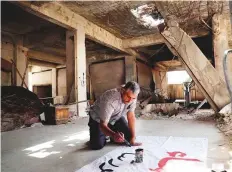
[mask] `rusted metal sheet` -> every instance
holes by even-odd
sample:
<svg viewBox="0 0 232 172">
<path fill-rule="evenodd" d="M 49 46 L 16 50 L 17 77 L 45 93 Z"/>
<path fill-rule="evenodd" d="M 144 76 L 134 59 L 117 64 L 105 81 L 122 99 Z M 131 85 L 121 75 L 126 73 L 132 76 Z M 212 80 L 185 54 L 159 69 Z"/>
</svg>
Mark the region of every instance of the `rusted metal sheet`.
<svg viewBox="0 0 232 172">
<path fill-rule="evenodd" d="M 137 70 L 138 82 L 140 86 L 145 88 L 150 89 L 150 85 L 152 80 L 152 72 L 150 67 L 143 63 L 139 61 L 135 62 L 138 64 L 136 64 L 137 66 Z"/>
<path fill-rule="evenodd" d="M 172 99 L 184 99 L 184 94 L 183 85 L 181 84 L 169 84 L 168 87 L 168 96 Z M 196 86 L 195 86 L 191 88 L 191 101 L 200 100 L 198 101 L 203 100 L 205 99 L 203 95 L 200 91 L 198 87 Z"/>
<path fill-rule="evenodd" d="M 119 60 L 109 61 L 98 63 L 94 63 L 90 65 L 90 74 L 92 90 L 96 99 L 98 97 L 107 90 L 110 89 L 115 88 L 125 83 L 125 67 L 124 60 L 122 59 Z"/>
</svg>

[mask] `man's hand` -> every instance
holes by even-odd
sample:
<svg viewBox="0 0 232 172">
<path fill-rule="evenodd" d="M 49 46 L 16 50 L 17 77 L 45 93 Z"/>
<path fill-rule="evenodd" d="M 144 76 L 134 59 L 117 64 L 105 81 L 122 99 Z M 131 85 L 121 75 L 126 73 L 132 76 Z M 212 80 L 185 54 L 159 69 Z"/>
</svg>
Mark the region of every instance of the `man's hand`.
<svg viewBox="0 0 232 172">
<path fill-rule="evenodd" d="M 123 143 L 124 141 L 124 134 L 120 132 L 116 132 L 113 136 L 113 138 L 114 142 L 119 143 Z"/>
<path fill-rule="evenodd" d="M 131 146 L 141 146 L 142 144 L 143 143 L 135 142 L 135 138 L 132 138 L 130 141 Z"/>
<path fill-rule="evenodd" d="M 127 114 L 128 123 L 129 127 L 132 137 L 130 141 L 131 146 L 139 146 L 143 144 L 141 143 L 139 143 L 135 142 L 135 120 L 136 120 L 134 112 L 130 112 L 130 110 Z"/>
</svg>

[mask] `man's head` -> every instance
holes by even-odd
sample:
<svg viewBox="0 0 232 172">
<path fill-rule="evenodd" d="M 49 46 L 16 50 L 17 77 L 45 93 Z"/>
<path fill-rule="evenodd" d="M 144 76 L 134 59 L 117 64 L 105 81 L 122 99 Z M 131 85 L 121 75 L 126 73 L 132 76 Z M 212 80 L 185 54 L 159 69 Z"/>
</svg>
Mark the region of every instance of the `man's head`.
<svg viewBox="0 0 232 172">
<path fill-rule="evenodd" d="M 127 104 L 136 99 L 140 91 L 140 89 L 139 84 L 133 81 L 129 81 L 131 82 L 127 82 L 125 86 L 121 89 L 123 90 L 122 93 L 122 99 L 123 103 Z"/>
</svg>

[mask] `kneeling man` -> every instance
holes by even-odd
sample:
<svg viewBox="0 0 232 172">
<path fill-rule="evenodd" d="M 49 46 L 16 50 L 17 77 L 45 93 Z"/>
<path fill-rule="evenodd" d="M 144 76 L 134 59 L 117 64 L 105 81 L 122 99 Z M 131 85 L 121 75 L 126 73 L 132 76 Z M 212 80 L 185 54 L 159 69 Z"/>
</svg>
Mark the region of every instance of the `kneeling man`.
<svg viewBox="0 0 232 172">
<path fill-rule="evenodd" d="M 110 136 L 113 141 L 117 143 L 123 143 L 125 138 L 133 146 L 138 146 L 142 143 L 135 143 L 135 122 L 136 120 L 134 110 L 135 112 L 137 97 L 140 91 L 140 87 L 139 87 L 138 83 L 132 81 L 127 83 L 124 87 L 120 88 L 112 89 L 105 92 L 98 98 L 90 109 L 89 125 L 90 129 L 90 148 L 96 150 L 101 149 L 105 146 L 106 142 L 106 136 Z M 127 116 L 127 122 L 126 120 L 124 116 Z"/>
</svg>

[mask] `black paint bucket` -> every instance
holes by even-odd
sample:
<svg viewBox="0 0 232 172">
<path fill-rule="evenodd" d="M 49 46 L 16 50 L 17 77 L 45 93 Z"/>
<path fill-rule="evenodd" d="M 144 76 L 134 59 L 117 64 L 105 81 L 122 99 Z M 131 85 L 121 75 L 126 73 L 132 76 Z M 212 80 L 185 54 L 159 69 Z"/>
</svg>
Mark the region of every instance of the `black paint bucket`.
<svg viewBox="0 0 232 172">
<path fill-rule="evenodd" d="M 143 151 L 145 151 L 141 148 L 139 148 L 135 150 L 135 162 L 138 163 L 142 163 L 143 161 Z"/>
</svg>

